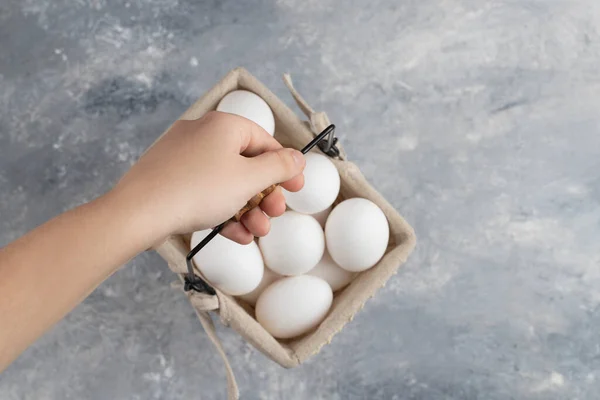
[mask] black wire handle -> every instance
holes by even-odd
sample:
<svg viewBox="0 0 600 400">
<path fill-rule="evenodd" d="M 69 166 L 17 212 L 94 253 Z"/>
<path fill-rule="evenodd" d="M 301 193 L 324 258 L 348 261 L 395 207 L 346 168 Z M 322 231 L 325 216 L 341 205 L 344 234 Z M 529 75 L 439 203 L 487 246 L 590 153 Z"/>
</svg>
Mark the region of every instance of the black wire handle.
<svg viewBox="0 0 600 400">
<path fill-rule="evenodd" d="M 205 238 L 188 253 L 186 257 L 187 273 L 184 282 L 184 289 L 186 292 L 192 290 L 199 292 L 203 292 L 212 295 L 216 294 L 215 290 L 205 281 L 194 272 L 192 260 L 194 256 L 216 236 L 219 234 L 224 227 L 230 220 L 228 220 L 215 227 Z M 316 144 L 326 154 L 332 157 L 337 157 L 340 153 L 338 148 L 336 147 L 337 139 L 334 135 L 335 129 L 335 125 L 331 124 L 320 133 L 301 150 L 301 154 L 307 154 Z M 323 140 L 327 137 L 327 141 Z"/>
</svg>

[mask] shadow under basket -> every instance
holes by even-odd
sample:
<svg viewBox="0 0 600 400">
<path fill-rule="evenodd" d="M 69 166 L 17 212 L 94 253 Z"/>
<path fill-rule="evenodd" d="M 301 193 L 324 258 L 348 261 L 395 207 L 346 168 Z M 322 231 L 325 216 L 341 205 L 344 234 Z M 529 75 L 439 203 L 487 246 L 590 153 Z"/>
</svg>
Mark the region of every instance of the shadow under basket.
<svg viewBox="0 0 600 400">
<path fill-rule="evenodd" d="M 216 334 L 209 312 L 218 314 L 221 322 L 238 332 L 243 338 L 268 357 L 282 366 L 288 368 L 295 367 L 320 351 L 354 316 L 364 306 L 365 302 L 377 292 L 406 260 L 414 248 L 416 241 L 413 229 L 385 199 L 368 183 L 356 165 L 346 160 L 344 151 L 338 143 L 339 155 L 330 158 L 338 170 L 341 178 L 341 188 L 338 200 L 359 197 L 369 199 L 380 207 L 389 222 L 390 238 L 385 255 L 374 267 L 357 275 L 349 285 L 336 293 L 329 313 L 317 328 L 301 337 L 290 340 L 276 340 L 255 319 L 252 307 L 216 289 L 215 296 L 193 291 L 184 292 L 195 310 L 205 330 L 224 360 L 227 372 L 230 399 L 235 399 L 239 396 L 231 368 Z M 303 121 L 267 88 L 242 67 L 230 72 L 182 115 L 180 119 L 194 120 L 201 117 L 210 110 L 214 110 L 222 97 L 233 90 L 244 89 L 256 93 L 268 103 L 275 115 L 275 138 L 284 146 L 300 149 L 330 123 L 325 113 L 313 111 L 294 88 L 289 75 L 284 75 L 284 80 L 300 108 L 309 120 Z M 190 235 L 174 235 L 155 249 L 182 281 L 187 270 L 185 258 L 190 249 L 189 242 Z M 196 268 L 196 274 L 201 275 Z"/>
</svg>

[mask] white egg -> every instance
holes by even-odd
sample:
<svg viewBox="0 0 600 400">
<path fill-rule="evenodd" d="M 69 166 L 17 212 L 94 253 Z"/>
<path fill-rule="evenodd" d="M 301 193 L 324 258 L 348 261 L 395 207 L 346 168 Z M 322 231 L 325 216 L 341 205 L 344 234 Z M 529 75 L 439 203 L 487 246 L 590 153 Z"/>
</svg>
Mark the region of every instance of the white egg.
<svg viewBox="0 0 600 400">
<path fill-rule="evenodd" d="M 283 192 L 288 206 L 292 209 L 299 212 L 307 214 L 313 214 L 321 212 L 331 206 L 338 196 L 340 188 L 340 176 L 333 162 L 326 156 L 316 153 L 309 153 L 305 155 L 306 165 L 303 172 L 304 178 L 304 186 L 299 192 L 290 192 L 284 189 Z"/>
<path fill-rule="evenodd" d="M 272 270 L 282 275 L 300 275 L 313 268 L 323 256 L 325 245 L 324 233 L 320 225 L 312 216 L 298 213 L 293 211 L 287 211 L 282 216 L 270 219 L 271 227 L 269 233 L 259 239 L 259 245 L 262 252 L 265 264 Z"/>
<path fill-rule="evenodd" d="M 255 242 L 243 246 L 222 236 L 218 235 L 193 257 L 194 263 L 209 283 L 225 293 L 232 295 L 242 295 L 252 292 L 259 284 L 263 276 L 264 266 L 263 260 L 259 249 Z M 196 247 L 212 230 L 204 230 L 193 233 L 191 240 L 191 248 Z"/>
<path fill-rule="evenodd" d="M 270 285 L 259 298 L 256 305 L 256 319 L 273 337 L 281 339 L 289 339 L 303 334 L 318 326 L 326 316 L 332 304 L 333 295 L 330 286 L 322 279 L 308 275 L 283 278 Z"/>
<path fill-rule="evenodd" d="M 256 303 L 261 293 L 272 283 L 277 280 L 281 278 L 282 276 L 270 270 L 269 268 L 265 267 L 262 279 L 259 285 L 251 292 L 247 294 L 238 296 L 247 303 L 254 306 Z"/>
<path fill-rule="evenodd" d="M 331 206 L 320 212 L 311 215 L 319 222 L 319 223 L 324 229 L 326 222 L 326 221 L 328 217 L 332 210 Z"/>
<path fill-rule="evenodd" d="M 356 274 L 346 270 L 337 265 L 331 257 L 327 249 L 320 262 L 311 270 L 307 274 L 321 278 L 328 283 L 334 292 L 344 287 L 350 283 Z"/>
<path fill-rule="evenodd" d="M 375 204 L 367 199 L 353 198 L 342 202 L 333 209 L 327 220 L 325 230 L 327 248 L 333 259 L 340 267 L 353 272 L 362 271 L 373 267 L 383 256 L 387 247 L 389 238 L 389 227 L 387 219 L 381 209 Z"/>
<path fill-rule="evenodd" d="M 273 112 L 265 101 L 256 94 L 246 90 L 236 90 L 229 93 L 222 98 L 217 107 L 217 111 L 225 112 L 238 115 L 246 118 L 254 122 L 259 125 L 273 137 L 275 129 L 275 122 Z"/>
</svg>

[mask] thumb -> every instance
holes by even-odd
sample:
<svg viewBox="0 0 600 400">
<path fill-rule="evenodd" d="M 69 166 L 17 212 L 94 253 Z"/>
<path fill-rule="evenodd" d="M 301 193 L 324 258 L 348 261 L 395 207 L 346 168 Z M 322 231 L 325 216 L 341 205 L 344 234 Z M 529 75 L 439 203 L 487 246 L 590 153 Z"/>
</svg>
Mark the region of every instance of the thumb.
<svg viewBox="0 0 600 400">
<path fill-rule="evenodd" d="M 300 151 L 289 148 L 283 148 L 266 152 L 258 156 L 248 159 L 252 171 L 251 175 L 253 180 L 252 184 L 254 191 L 259 192 L 271 185 L 285 182 L 297 176 L 303 171 L 306 162 L 304 156 Z"/>
</svg>

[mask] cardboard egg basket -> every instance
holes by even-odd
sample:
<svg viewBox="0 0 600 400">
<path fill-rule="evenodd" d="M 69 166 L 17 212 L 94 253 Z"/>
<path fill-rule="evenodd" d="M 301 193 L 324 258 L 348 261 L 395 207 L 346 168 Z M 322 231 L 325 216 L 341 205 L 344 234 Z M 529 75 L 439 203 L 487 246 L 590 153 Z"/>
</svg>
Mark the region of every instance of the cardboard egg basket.
<svg viewBox="0 0 600 400">
<path fill-rule="evenodd" d="M 368 183 L 356 165 L 346 160 L 345 154 L 338 143 L 340 156 L 332 160 L 339 172 L 341 180 L 341 188 L 336 204 L 346 198 L 361 197 L 373 201 L 384 213 L 390 226 L 390 237 L 386 253 L 374 267 L 358 274 L 349 285 L 335 293 L 332 306 L 327 316 L 316 329 L 300 337 L 287 340 L 276 340 L 255 320 L 253 307 L 216 289 L 216 296 L 193 291 L 185 292 L 196 312 L 206 332 L 223 358 L 227 371 L 229 399 L 237 399 L 238 392 L 232 370 L 219 340 L 209 313 L 216 313 L 223 324 L 237 331 L 241 336 L 269 358 L 287 368 L 295 367 L 320 351 L 354 316 L 363 306 L 367 300 L 377 292 L 405 261 L 415 246 L 416 240 L 413 229 L 385 199 Z M 268 103 L 275 115 L 275 138 L 284 146 L 299 149 L 330 124 L 326 114 L 314 112 L 293 87 L 289 76 L 285 75 L 284 80 L 300 108 L 309 120 L 303 121 L 267 88 L 242 67 L 230 72 L 182 115 L 180 119 L 194 120 L 201 117 L 210 110 L 214 110 L 222 97 L 233 90 L 244 89 L 256 93 Z M 187 270 L 185 258 L 190 249 L 190 235 L 177 235 L 169 238 L 155 249 L 182 281 Z"/>
</svg>

